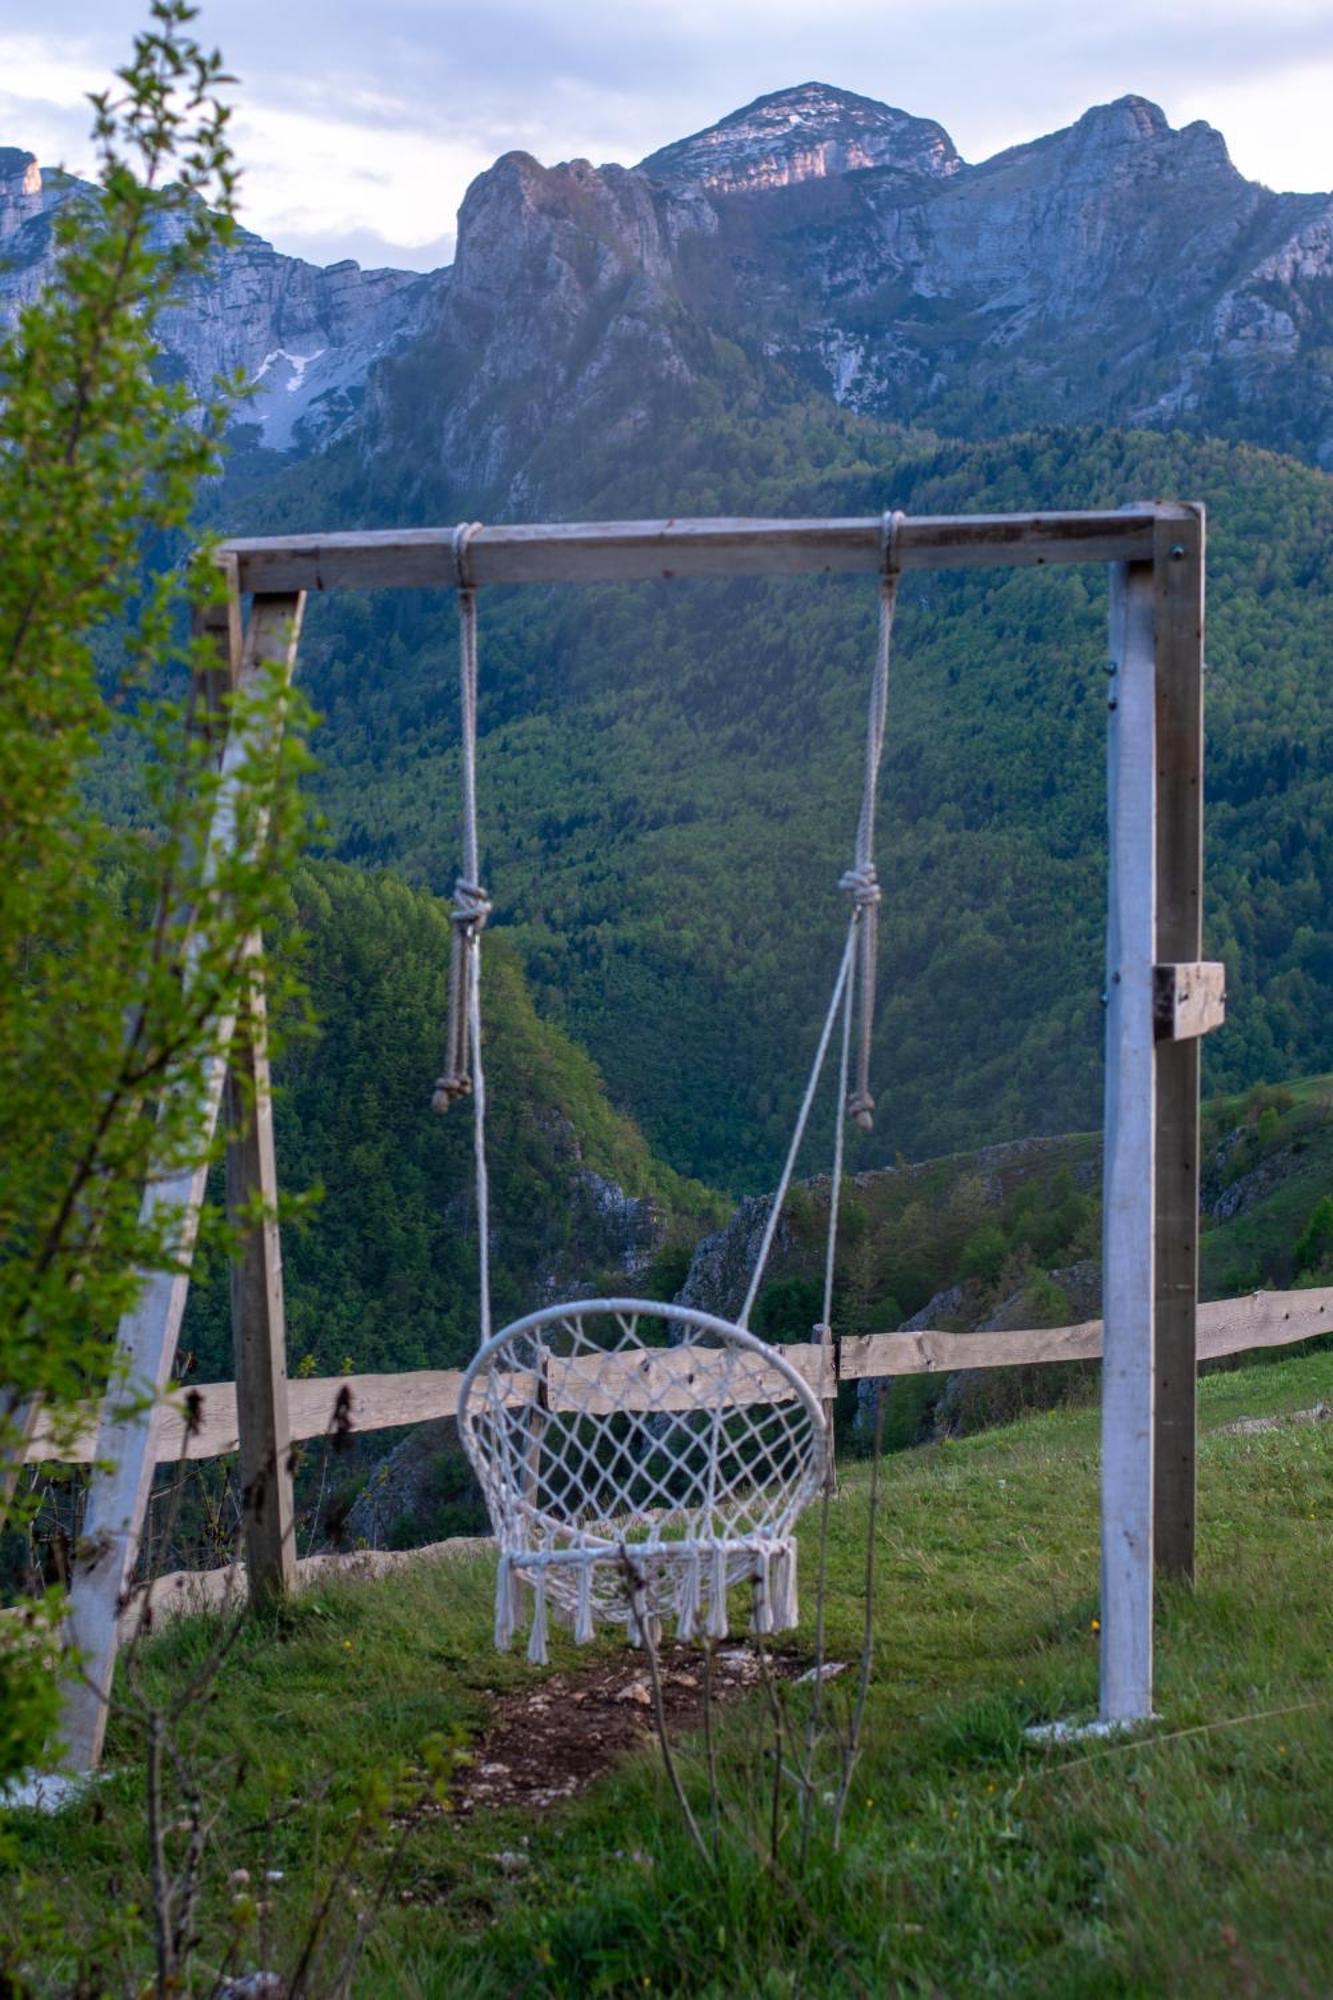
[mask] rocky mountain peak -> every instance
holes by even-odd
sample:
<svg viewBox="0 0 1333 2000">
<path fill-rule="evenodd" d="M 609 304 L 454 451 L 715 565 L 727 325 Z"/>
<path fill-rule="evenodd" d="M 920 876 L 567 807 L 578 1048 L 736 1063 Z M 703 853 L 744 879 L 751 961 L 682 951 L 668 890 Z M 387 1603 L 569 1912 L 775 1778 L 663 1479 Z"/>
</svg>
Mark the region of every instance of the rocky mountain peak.
<svg viewBox="0 0 1333 2000">
<path fill-rule="evenodd" d="M 0 192 L 4 197 L 40 195 L 42 186 L 41 171 L 36 157 L 31 153 L 15 147 L 0 147 Z"/>
<path fill-rule="evenodd" d="M 0 237 L 8 237 L 41 211 L 43 187 L 41 170 L 35 155 L 20 148 L 0 147 Z"/>
<path fill-rule="evenodd" d="M 674 188 L 697 187 L 717 194 L 777 187 L 872 167 L 890 167 L 906 174 L 938 177 L 953 174 L 962 162 L 942 126 L 870 99 L 814 81 L 759 98 L 711 127 L 652 154 L 640 163 L 639 171 Z"/>
<path fill-rule="evenodd" d="M 1128 94 L 1109 103 L 1091 107 L 1076 123 L 1074 130 L 1082 136 L 1097 143 L 1110 146 L 1151 142 L 1171 135 L 1172 130 L 1161 107 L 1138 94 Z"/>
<path fill-rule="evenodd" d="M 1094 160 L 1109 159 L 1116 155 L 1158 155 L 1191 172 L 1219 168 L 1235 174 L 1222 134 L 1202 120 L 1177 130 L 1171 126 L 1161 107 L 1141 95 L 1130 94 L 1109 103 L 1092 107 L 1065 133 L 1052 136 L 1065 139 L 1078 152 Z"/>
</svg>

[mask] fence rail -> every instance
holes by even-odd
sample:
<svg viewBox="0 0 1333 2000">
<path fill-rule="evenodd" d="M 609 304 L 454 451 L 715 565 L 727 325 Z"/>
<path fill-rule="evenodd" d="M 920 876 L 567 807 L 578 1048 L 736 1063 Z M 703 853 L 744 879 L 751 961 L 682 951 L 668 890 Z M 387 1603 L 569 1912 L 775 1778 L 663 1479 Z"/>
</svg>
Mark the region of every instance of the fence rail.
<svg viewBox="0 0 1333 2000">
<path fill-rule="evenodd" d="M 838 1380 L 878 1379 L 1101 1359 L 1102 1321 L 1094 1320 L 1064 1327 L 993 1332 L 959 1333 L 933 1329 L 844 1337 L 830 1343 L 783 1343 L 783 1355 L 822 1400 L 832 1396 Z M 342 1426 L 360 1434 L 450 1417 L 457 1413 L 461 1369 L 294 1379 L 289 1384 L 290 1435 L 294 1441 L 315 1438 Z M 1199 1361 L 1295 1344 L 1333 1330 L 1333 1287 L 1281 1293 L 1258 1292 L 1238 1299 L 1204 1303 L 1198 1308 L 1197 1349 Z M 157 1461 L 202 1460 L 235 1452 L 239 1442 L 235 1383 L 201 1384 L 188 1393 L 195 1399 L 193 1420 L 187 1418 L 184 1391 L 177 1386 L 158 1413 L 154 1443 Z M 624 1382 L 615 1384 L 618 1408 L 664 1408 L 664 1378 L 700 1367 L 700 1355 L 664 1349 L 646 1349 L 644 1359 L 630 1365 L 622 1354 L 607 1358 L 624 1369 Z M 92 1411 L 69 1441 L 56 1440 L 42 1422 L 28 1447 L 27 1460 L 91 1463 L 96 1451 L 96 1417 Z M 586 1390 L 576 1383 L 552 1394 L 552 1407 L 587 1407 Z M 755 1384 L 744 1401 L 760 1402 L 780 1393 L 776 1375 L 773 1385 Z"/>
</svg>

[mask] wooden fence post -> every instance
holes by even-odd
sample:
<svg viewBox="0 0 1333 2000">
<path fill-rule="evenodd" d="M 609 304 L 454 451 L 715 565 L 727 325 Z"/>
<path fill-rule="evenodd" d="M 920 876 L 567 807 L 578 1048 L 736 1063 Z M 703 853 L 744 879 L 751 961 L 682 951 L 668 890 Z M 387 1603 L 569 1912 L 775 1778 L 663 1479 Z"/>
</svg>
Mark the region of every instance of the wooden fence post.
<svg viewBox="0 0 1333 2000">
<path fill-rule="evenodd" d="M 1156 1364 L 1154 1545 L 1158 1574 L 1192 1582 L 1195 1570 L 1196 1506 L 1196 1341 L 1200 1151 L 1200 1040 L 1191 1038 L 1158 1042 L 1156 1129 Z M 1204 515 L 1198 507 L 1183 518 L 1157 520 L 1154 541 L 1157 709 L 1157 956 L 1163 964 L 1199 961 L 1202 947 Z"/>
<path fill-rule="evenodd" d="M 207 1163 L 148 1184 L 144 1196 L 145 1217 L 170 1208 L 180 1216 L 177 1268 L 147 1274 L 135 1307 L 123 1318 L 116 1337 L 125 1368 L 125 1382 L 113 1387 L 102 1410 L 81 1543 L 70 1592 L 65 1644 L 78 1665 L 67 1677 L 61 1733 L 63 1765 L 74 1772 L 93 1770 L 101 1754 L 116 1658 L 119 1614 L 136 1567 L 156 1456 L 155 1437 L 160 1404 L 172 1370 L 188 1291 L 189 1267 L 206 1188 Z M 302 597 L 256 598 L 242 665 L 242 681 L 265 661 L 282 660 L 289 674 L 294 665 Z M 223 851 L 235 838 L 236 775 L 251 747 L 245 737 L 230 735 L 221 758 L 223 780 L 209 835 L 210 850 Z M 200 1113 L 201 1152 L 207 1149 L 215 1132 L 236 1018 L 229 1016 L 217 1020 Z M 221 649 L 235 645 L 237 613 L 233 588 L 225 611 L 208 619 Z"/>
<path fill-rule="evenodd" d="M 1101 1495 L 1101 1722 L 1120 1725 L 1152 1714 L 1153 1642 L 1154 1159 L 1154 1012 L 1156 816 L 1154 566 L 1136 561 L 1112 570 L 1108 750 L 1109 877 L 1108 892 L 1103 1270 L 1104 1334 Z"/>
</svg>

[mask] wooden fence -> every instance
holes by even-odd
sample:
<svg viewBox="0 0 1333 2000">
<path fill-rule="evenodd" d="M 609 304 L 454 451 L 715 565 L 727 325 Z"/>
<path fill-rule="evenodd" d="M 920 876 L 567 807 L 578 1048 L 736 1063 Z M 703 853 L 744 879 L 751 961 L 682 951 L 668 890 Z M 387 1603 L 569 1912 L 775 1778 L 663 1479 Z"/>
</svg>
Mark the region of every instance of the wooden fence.
<svg viewBox="0 0 1333 2000">
<path fill-rule="evenodd" d="M 892 1378 L 1101 1359 L 1102 1320 L 1055 1328 L 963 1333 L 932 1329 L 845 1337 L 829 1343 L 784 1343 L 783 1355 L 821 1399 L 829 1399 L 839 1381 Z M 360 1434 L 455 1416 L 463 1374 L 459 1369 L 294 1379 L 287 1385 L 291 1440 L 317 1438 L 341 1424 Z M 1200 1304 L 1197 1313 L 1197 1354 L 1200 1361 L 1294 1344 L 1333 1330 L 1333 1287 L 1280 1293 L 1257 1292 L 1237 1299 Z M 188 1423 L 179 1386 L 168 1396 L 156 1419 L 154 1446 L 158 1463 L 209 1459 L 238 1451 L 237 1387 L 231 1382 L 201 1384 L 189 1392 L 196 1400 Z M 699 1351 L 645 1349 L 643 1357 L 608 1356 L 627 1370 L 619 1407 L 668 1407 L 670 1376 L 701 1366 Z M 97 1414 L 93 1410 L 70 1442 L 57 1442 L 40 1422 L 28 1448 L 28 1461 L 92 1462 L 96 1448 Z M 770 1384 L 751 1382 L 750 1403 L 782 1394 L 779 1376 Z M 550 1407 L 587 1407 L 581 1395 L 565 1397 L 553 1383 Z"/>
</svg>

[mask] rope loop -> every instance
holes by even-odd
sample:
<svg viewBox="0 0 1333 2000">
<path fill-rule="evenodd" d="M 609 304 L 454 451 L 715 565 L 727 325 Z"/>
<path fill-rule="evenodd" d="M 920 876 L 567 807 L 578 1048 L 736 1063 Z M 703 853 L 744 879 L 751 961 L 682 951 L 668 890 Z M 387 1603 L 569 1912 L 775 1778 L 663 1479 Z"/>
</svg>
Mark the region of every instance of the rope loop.
<svg viewBox="0 0 1333 2000">
<path fill-rule="evenodd" d="M 470 556 L 470 542 L 483 525 L 477 522 L 459 523 L 453 531 L 452 540 L 456 587 L 460 593 L 470 596 L 475 593 L 476 585 L 472 572 Z"/>
<path fill-rule="evenodd" d="M 900 549 L 901 529 L 906 519 L 905 513 L 901 510 L 886 510 L 881 517 L 881 579 L 885 586 L 895 585 L 901 572 L 901 558 Z"/>
</svg>

